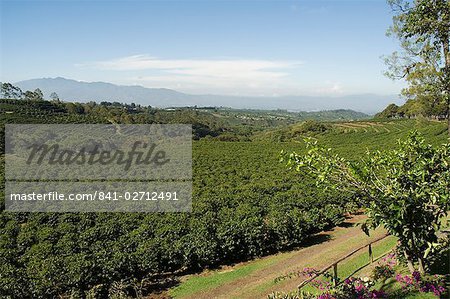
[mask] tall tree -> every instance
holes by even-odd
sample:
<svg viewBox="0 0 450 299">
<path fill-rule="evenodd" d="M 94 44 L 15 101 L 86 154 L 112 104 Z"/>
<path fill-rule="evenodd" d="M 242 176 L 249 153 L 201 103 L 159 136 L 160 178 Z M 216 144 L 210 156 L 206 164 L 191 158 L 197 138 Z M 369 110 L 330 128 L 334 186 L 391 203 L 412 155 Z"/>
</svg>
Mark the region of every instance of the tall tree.
<svg viewBox="0 0 450 299">
<path fill-rule="evenodd" d="M 389 67 L 388 76 L 395 79 L 402 78 L 406 79 L 409 84 L 401 93 L 409 99 L 413 99 L 426 104 L 434 114 L 438 112 L 445 104 L 443 113 L 448 117 L 448 132 L 450 136 L 450 40 L 450 0 L 387 0 L 394 13 L 393 24 L 388 31 L 388 35 L 394 36 L 399 39 L 402 49 L 401 53 L 395 52 L 385 60 Z"/>
<path fill-rule="evenodd" d="M 298 171 L 314 177 L 318 186 L 337 190 L 354 198 L 359 198 L 366 211 L 368 219 L 363 228 L 367 234 L 369 229 L 383 225 L 391 235 L 396 236 L 399 240 L 398 250 L 403 253 L 411 273 L 416 270 L 415 263 L 419 272 L 424 273 L 428 254 L 438 246 L 438 233 L 450 206 L 450 144 L 434 147 L 426 143 L 424 139 L 416 132 L 411 132 L 407 140 L 399 143 L 398 149 L 383 151 L 368 152 L 365 157 L 357 161 L 348 160 L 335 154 L 331 150 L 318 146 L 317 141 L 306 140 L 308 150 L 306 154 L 300 154 L 294 153 L 284 156 L 288 161 L 288 165 Z"/>
<path fill-rule="evenodd" d="M 1 83 L 1 96 L 2 98 L 13 99 L 20 99 L 22 96 L 22 90 L 18 87 L 15 86 L 10 83 Z"/>
<path fill-rule="evenodd" d="M 52 92 L 50 95 L 51 100 L 53 100 L 55 102 L 60 102 L 59 96 L 58 96 L 56 92 Z"/>
<path fill-rule="evenodd" d="M 34 92 L 35 96 L 35 100 L 40 101 L 42 101 L 44 98 L 43 92 L 38 88 L 37 89 L 36 88 Z"/>
</svg>

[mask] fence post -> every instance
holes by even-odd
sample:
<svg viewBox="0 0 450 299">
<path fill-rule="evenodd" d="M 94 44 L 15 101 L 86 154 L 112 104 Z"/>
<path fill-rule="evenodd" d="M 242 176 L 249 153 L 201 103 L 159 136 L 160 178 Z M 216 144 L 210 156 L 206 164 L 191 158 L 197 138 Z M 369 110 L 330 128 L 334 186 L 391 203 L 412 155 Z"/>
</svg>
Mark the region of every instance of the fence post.
<svg viewBox="0 0 450 299">
<path fill-rule="evenodd" d="M 368 246 L 368 250 L 370 263 L 373 263 L 373 253 L 372 248 L 372 244 L 371 242 Z"/>
<path fill-rule="evenodd" d="M 338 276 L 337 267 L 337 263 L 333 264 L 333 282 L 334 286 L 337 286 Z"/>
</svg>

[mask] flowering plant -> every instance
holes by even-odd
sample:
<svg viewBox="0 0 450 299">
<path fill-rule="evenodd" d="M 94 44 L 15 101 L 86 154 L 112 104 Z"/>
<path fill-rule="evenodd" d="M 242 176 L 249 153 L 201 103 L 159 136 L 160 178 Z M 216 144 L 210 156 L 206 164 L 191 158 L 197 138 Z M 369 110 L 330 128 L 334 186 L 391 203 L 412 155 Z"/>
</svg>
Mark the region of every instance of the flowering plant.
<svg viewBox="0 0 450 299">
<path fill-rule="evenodd" d="M 367 277 L 360 278 L 350 277 L 342 281 L 337 280 L 337 286 L 335 286 L 332 280 L 333 276 L 329 273 L 323 273 L 325 280 L 320 280 L 316 278 L 320 272 L 312 268 L 304 268 L 303 271 L 298 271 L 299 275 L 301 273 L 306 276 L 312 278 L 310 284 L 323 292 L 319 296 L 299 290 L 295 293 L 283 294 L 279 293 L 275 293 L 268 297 L 271 299 L 361 299 L 402 298 L 411 293 L 421 292 L 424 293 L 432 293 L 439 297 L 445 292 L 443 277 L 438 275 L 424 277 L 417 271 L 410 275 L 394 274 L 393 265 L 395 265 L 394 256 L 391 255 L 386 257 L 384 261 L 387 264 L 378 265 L 384 269 L 388 269 L 390 275 L 392 273 L 391 277 L 395 276 L 396 281 L 403 287 L 399 290 L 388 292 L 374 289 L 375 281 Z"/>
<path fill-rule="evenodd" d="M 415 271 L 412 275 L 405 275 L 397 274 L 396 279 L 402 286 L 402 290 L 405 292 L 419 291 L 420 292 L 431 292 L 438 296 L 439 296 L 445 292 L 444 283 L 443 278 L 437 275 L 429 277 L 422 277 L 419 272 Z"/>
<path fill-rule="evenodd" d="M 373 270 L 372 275 L 371 277 L 376 281 L 381 280 L 385 280 L 394 276 L 395 272 L 393 268 L 396 264 L 395 255 L 396 254 L 392 253 L 390 254 L 389 254 L 380 261 L 382 262 L 378 264 Z"/>
<path fill-rule="evenodd" d="M 347 299 L 351 298 L 360 299 L 364 299 L 387 298 L 385 293 L 383 291 L 371 290 L 374 284 L 368 277 L 361 278 L 357 278 L 351 277 L 346 279 L 340 283 L 336 286 L 333 285 L 331 280 L 333 275 L 325 272 L 324 277 L 328 280 L 324 281 L 315 279 L 311 281 L 311 284 L 320 290 L 325 291 L 316 298 L 318 299 Z M 306 268 L 302 271 L 306 276 L 313 277 L 318 273 L 317 270 L 310 268 Z"/>
</svg>

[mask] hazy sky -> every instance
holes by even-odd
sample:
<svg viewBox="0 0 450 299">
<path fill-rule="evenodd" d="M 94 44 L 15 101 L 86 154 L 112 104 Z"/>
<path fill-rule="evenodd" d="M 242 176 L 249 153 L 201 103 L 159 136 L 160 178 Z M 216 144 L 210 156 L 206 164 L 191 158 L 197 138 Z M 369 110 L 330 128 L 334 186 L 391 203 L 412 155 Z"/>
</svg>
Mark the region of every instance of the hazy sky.
<svg viewBox="0 0 450 299">
<path fill-rule="evenodd" d="M 362 93 L 394 94 L 400 91 L 402 83 L 395 83 L 383 76 L 385 68 L 381 56 L 389 54 L 397 48 L 397 42 L 384 34 L 391 22 L 391 11 L 384 0 L 335 1 L 241 1 L 237 0 L 181 1 L 64 1 L 0 1 L 1 21 L 1 50 L 0 81 L 14 82 L 27 79 L 58 76 L 85 81 L 102 81 L 126 85 L 142 85 L 148 87 L 164 87 L 195 94 L 262 95 L 338 95 Z"/>
</svg>

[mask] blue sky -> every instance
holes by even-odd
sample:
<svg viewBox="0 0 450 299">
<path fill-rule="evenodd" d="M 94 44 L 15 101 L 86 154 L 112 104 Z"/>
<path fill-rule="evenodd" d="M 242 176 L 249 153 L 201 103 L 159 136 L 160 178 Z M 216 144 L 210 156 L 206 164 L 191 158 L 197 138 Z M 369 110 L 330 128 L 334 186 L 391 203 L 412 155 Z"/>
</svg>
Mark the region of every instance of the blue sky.
<svg viewBox="0 0 450 299">
<path fill-rule="evenodd" d="M 242 1 L 236 0 L 188 1 L 8 1 L 0 0 L 1 23 L 0 81 L 15 82 L 26 79 L 59 76 L 84 81 L 102 81 L 125 85 L 142 85 L 148 87 L 164 87 L 195 94 L 262 95 L 340 95 L 366 93 L 397 94 L 404 85 L 400 82 L 393 82 L 382 75 L 385 69 L 381 56 L 389 54 L 398 47 L 397 42 L 384 34 L 393 17 L 385 0 L 333 1 Z"/>
</svg>

